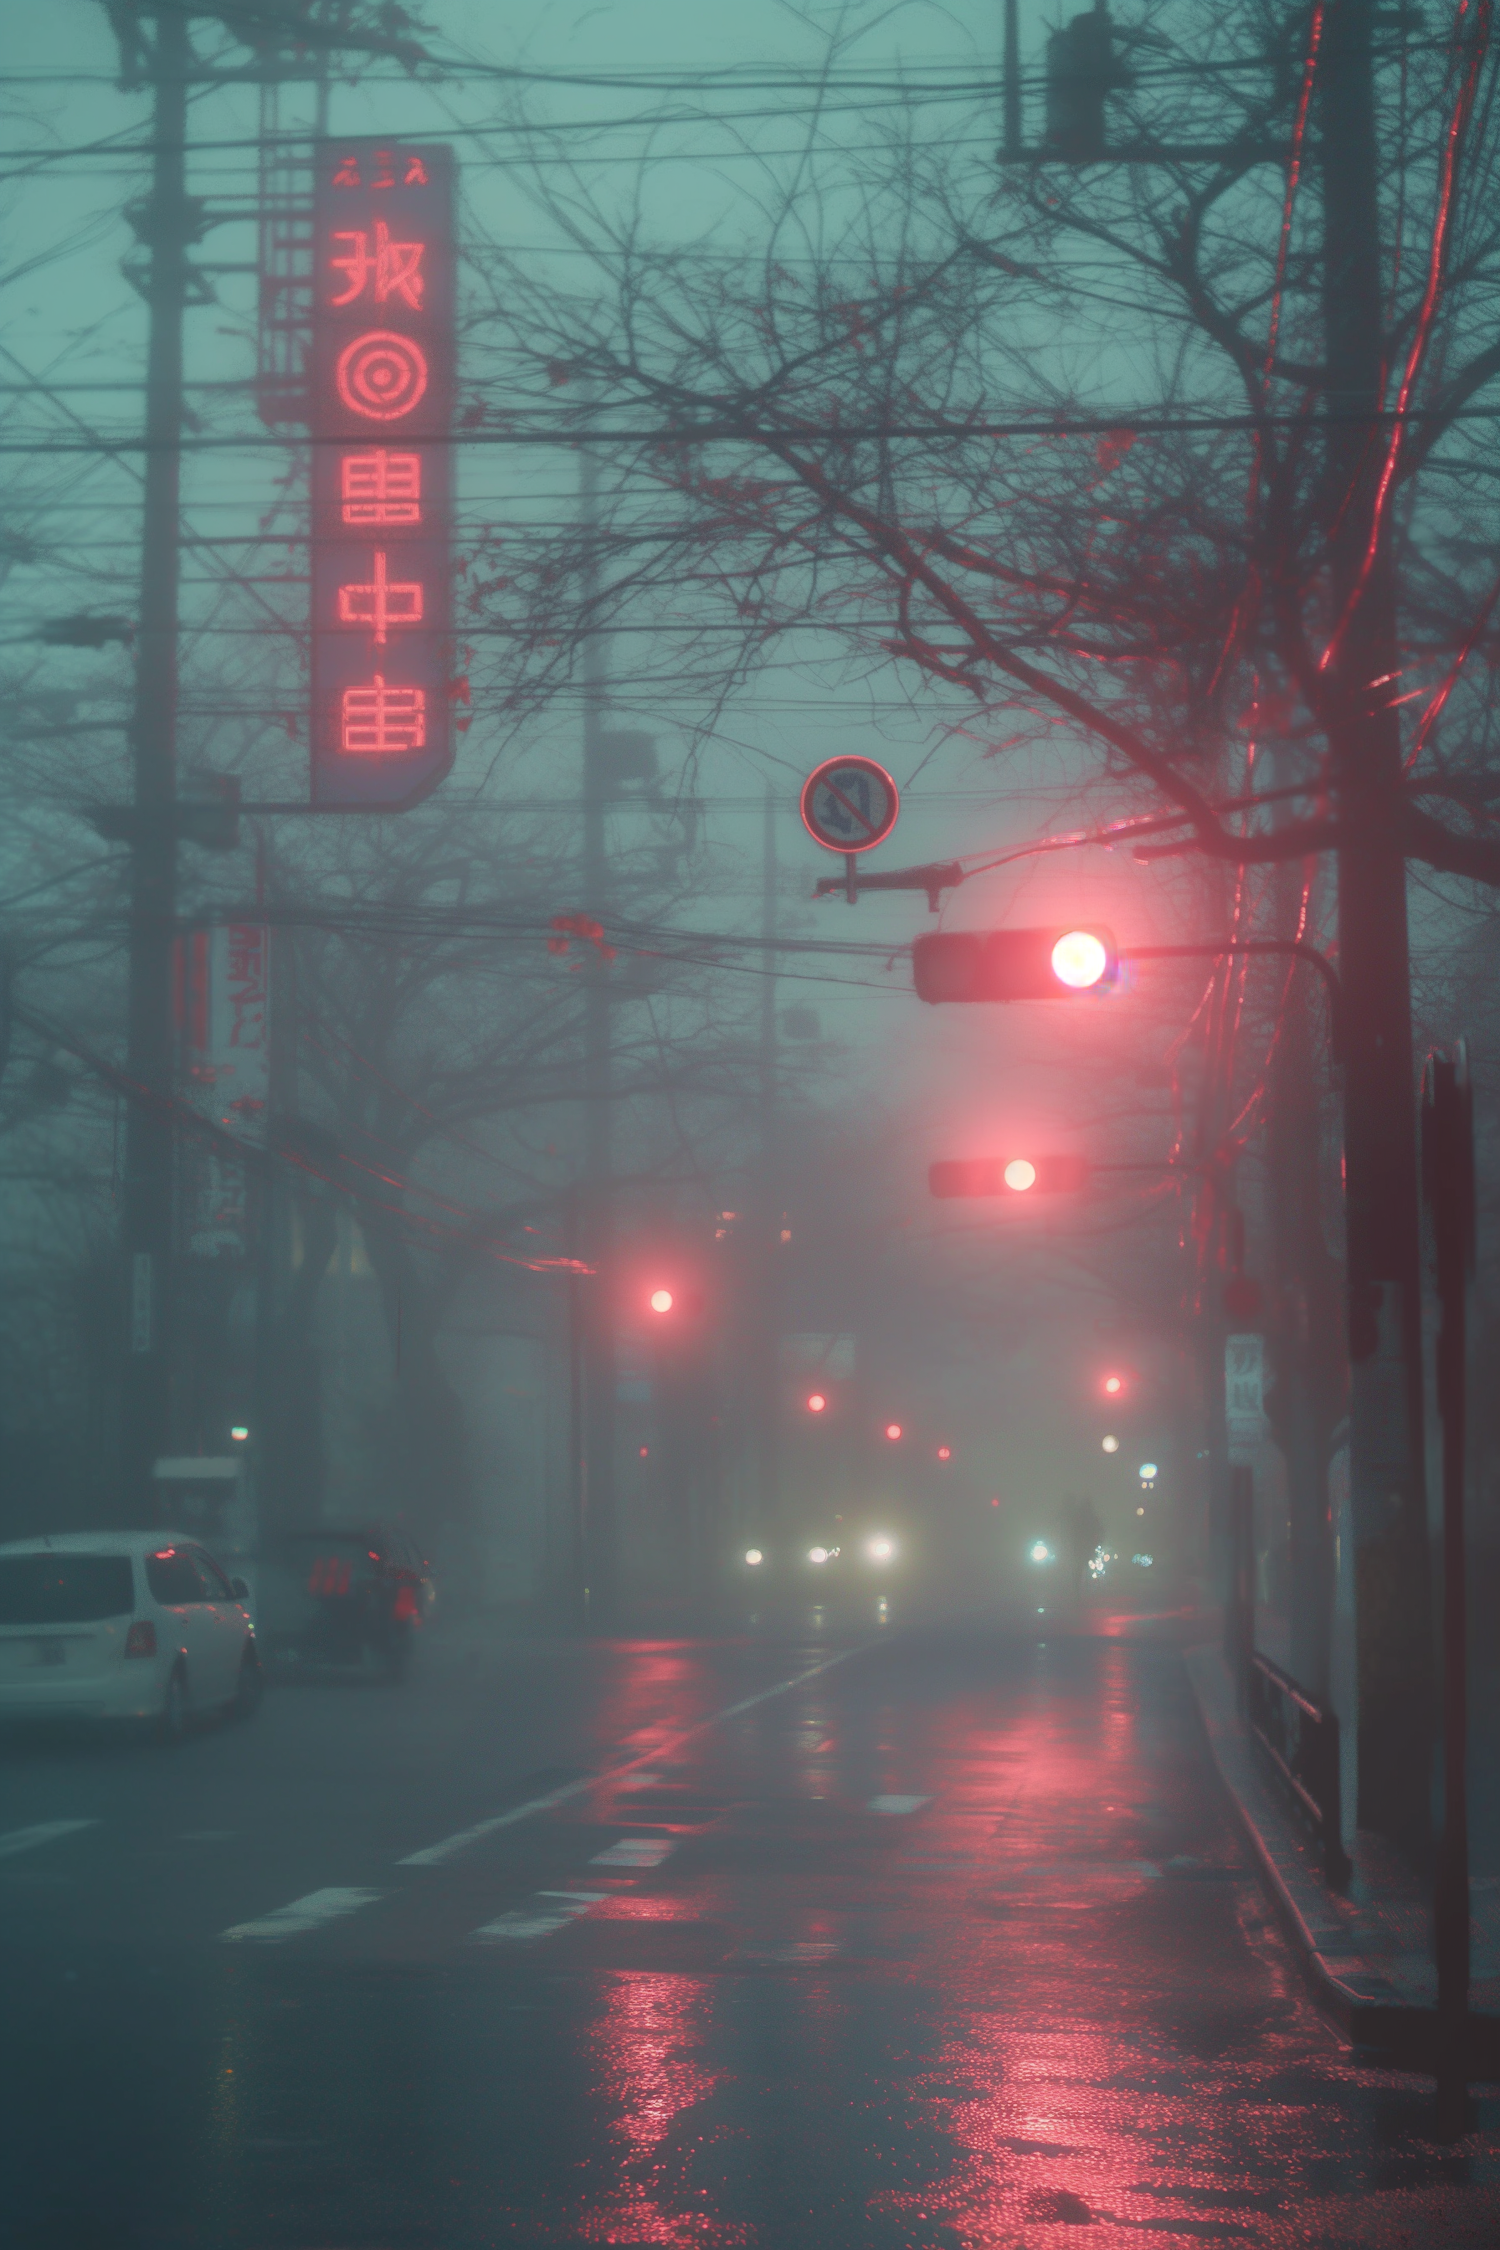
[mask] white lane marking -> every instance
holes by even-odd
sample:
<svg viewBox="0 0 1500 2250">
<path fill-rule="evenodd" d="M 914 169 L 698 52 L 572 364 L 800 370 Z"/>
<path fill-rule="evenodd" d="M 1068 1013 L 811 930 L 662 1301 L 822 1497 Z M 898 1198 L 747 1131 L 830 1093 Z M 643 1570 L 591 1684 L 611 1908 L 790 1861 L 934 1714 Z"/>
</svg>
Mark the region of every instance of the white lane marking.
<svg viewBox="0 0 1500 2250">
<path fill-rule="evenodd" d="M 221 1942 L 278 1942 L 320 1927 L 365 1905 L 376 1902 L 383 1894 L 369 1889 L 332 1887 L 318 1890 L 264 1916 L 232 1927 L 221 1933 Z"/>
<path fill-rule="evenodd" d="M 666 1743 L 660 1743 L 637 1758 L 576 1780 L 546 1795 L 486 1819 L 399 1860 L 398 1866 L 431 1866 L 441 1864 L 476 1841 L 589 1792 L 619 1782 L 622 1776 L 659 1762 L 664 1756 L 727 1720 L 789 1692 L 862 1652 L 862 1646 L 845 1650 L 799 1674 L 717 1712 Z"/>
<path fill-rule="evenodd" d="M 649 1868 L 661 1865 L 675 1848 L 674 1840 L 654 1838 L 623 1838 L 594 1856 L 590 1865 Z"/>
<path fill-rule="evenodd" d="M 541 1891 L 525 1906 L 510 1910 L 471 1933 L 473 1940 L 485 1943 L 500 1943 L 529 1940 L 551 1935 L 610 1894 L 599 1892 L 563 1892 Z"/>
<path fill-rule="evenodd" d="M 869 1799 L 867 1809 L 874 1813 L 884 1815 L 908 1815 L 920 1809 L 931 1801 L 930 1796 L 920 1795 L 882 1794 Z"/>
<path fill-rule="evenodd" d="M 0 1859 L 13 1856 L 99 1824 L 97 1819 L 90 1818 L 39 1823 L 0 1835 Z"/>
</svg>

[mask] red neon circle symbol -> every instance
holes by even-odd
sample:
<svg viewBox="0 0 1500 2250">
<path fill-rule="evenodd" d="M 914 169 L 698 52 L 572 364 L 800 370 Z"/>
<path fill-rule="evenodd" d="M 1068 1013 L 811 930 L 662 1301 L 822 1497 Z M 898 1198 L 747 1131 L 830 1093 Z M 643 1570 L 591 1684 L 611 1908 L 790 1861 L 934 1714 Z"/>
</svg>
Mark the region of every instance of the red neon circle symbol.
<svg viewBox="0 0 1500 2250">
<path fill-rule="evenodd" d="M 424 353 L 413 340 L 392 332 L 373 331 L 353 339 L 340 354 L 334 371 L 339 398 L 349 410 L 371 420 L 392 421 L 412 412 L 426 392 L 429 370 Z"/>
</svg>

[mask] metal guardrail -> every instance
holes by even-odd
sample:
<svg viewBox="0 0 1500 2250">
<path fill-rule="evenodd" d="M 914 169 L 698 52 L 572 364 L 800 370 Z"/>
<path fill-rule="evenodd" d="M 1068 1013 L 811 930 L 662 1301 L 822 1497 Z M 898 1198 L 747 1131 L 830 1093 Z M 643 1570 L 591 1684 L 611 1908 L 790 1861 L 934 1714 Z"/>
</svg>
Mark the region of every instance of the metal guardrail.
<svg viewBox="0 0 1500 2250">
<path fill-rule="evenodd" d="M 1343 1890 L 1349 1880 L 1350 1864 L 1343 1848 L 1340 1803 L 1339 1727 L 1336 1715 L 1315 1703 L 1286 1673 L 1259 1652 L 1251 1650 L 1245 1677 L 1246 1715 L 1250 1729 L 1321 1842 L 1324 1878 L 1332 1888 Z"/>
</svg>

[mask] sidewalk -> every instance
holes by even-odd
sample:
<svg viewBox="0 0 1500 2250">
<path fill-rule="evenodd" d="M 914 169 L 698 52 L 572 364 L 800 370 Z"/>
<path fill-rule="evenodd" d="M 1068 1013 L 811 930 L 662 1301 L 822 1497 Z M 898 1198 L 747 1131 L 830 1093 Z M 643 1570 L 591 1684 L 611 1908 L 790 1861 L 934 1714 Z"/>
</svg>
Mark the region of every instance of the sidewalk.
<svg viewBox="0 0 1500 2250">
<path fill-rule="evenodd" d="M 1347 1898 L 1331 1892 L 1322 1879 L 1319 1847 L 1299 1821 L 1238 1713 L 1229 1671 L 1219 1646 L 1211 1644 L 1188 1650 L 1184 1656 L 1217 1767 L 1287 1935 L 1321 2004 L 1356 2042 L 1387 2050 L 1404 2062 L 1420 2065 L 1432 2055 L 1435 1987 L 1429 1897 L 1411 1870 L 1378 1839 L 1361 1834 L 1355 1847 L 1353 1877 Z M 1500 2079 L 1500 1877 L 1486 1876 L 1472 1883 L 1472 2064 L 1478 2074 Z"/>
</svg>

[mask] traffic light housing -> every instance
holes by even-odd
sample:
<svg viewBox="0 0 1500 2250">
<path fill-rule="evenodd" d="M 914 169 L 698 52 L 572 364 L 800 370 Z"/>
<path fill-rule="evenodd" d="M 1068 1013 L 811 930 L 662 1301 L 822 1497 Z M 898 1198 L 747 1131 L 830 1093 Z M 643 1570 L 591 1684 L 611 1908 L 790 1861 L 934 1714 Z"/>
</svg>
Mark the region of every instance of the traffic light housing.
<svg viewBox="0 0 1500 2250">
<path fill-rule="evenodd" d="M 1011 1196 L 1081 1192 L 1088 1184 L 1090 1168 L 1086 1158 L 1069 1155 L 1044 1155 L 1031 1158 L 986 1158 L 937 1161 L 929 1167 L 929 1190 L 934 1197 L 942 1199 Z"/>
<path fill-rule="evenodd" d="M 1001 1001 L 1073 997 L 1114 984 L 1118 973 L 1118 954 L 1112 934 L 1100 926 L 1056 925 L 1044 928 L 935 934 L 916 939 L 913 949 L 914 986 L 918 997 L 927 1003 Z"/>
<path fill-rule="evenodd" d="M 1092 12 L 1075 16 L 1048 37 L 1046 53 L 1046 116 L 1044 142 L 1048 153 L 1073 164 L 1097 161 L 1106 157 L 1105 104 L 1108 95 L 1132 85 L 1134 76 L 1115 55 L 1113 29 L 1105 0 L 1096 0 Z"/>
</svg>

